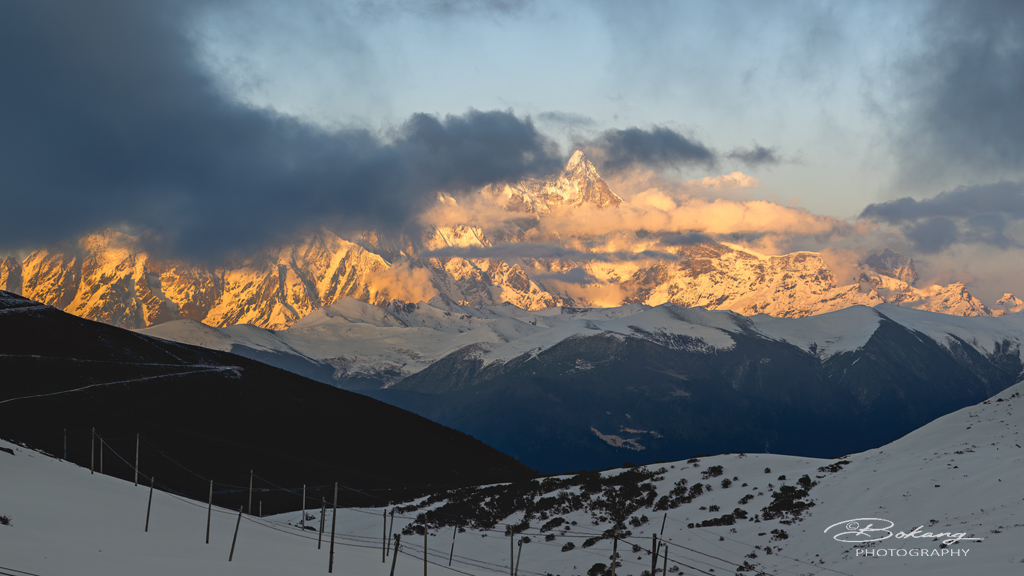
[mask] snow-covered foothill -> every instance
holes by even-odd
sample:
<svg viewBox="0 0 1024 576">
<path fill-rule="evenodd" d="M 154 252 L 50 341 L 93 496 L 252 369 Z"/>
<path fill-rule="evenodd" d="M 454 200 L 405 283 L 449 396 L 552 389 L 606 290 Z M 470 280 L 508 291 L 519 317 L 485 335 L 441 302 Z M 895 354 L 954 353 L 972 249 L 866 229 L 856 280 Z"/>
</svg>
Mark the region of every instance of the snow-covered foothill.
<svg viewBox="0 0 1024 576">
<path fill-rule="evenodd" d="M 684 307 L 674 304 L 656 305 L 632 304 L 611 308 L 581 308 L 559 307 L 538 311 L 525 310 L 509 304 L 470 308 L 439 295 L 428 302 L 377 307 L 350 297 L 316 311 L 281 332 L 242 325 L 216 329 L 191 321 L 172 321 L 140 331 L 148 335 L 230 351 L 234 345 L 298 356 L 335 366 L 335 378 L 370 376 L 382 379 L 387 386 L 453 353 L 467 348 L 485 364 L 508 361 L 524 354 L 537 354 L 569 338 L 601 334 L 652 339 L 663 343 L 681 335 L 708 351 L 731 349 L 737 333 L 786 342 L 824 359 L 865 346 L 884 318 L 922 333 L 944 346 L 962 342 L 988 356 L 997 351 L 1018 350 L 1024 338 L 1024 315 L 1015 314 L 992 317 L 964 317 L 912 309 L 896 305 L 854 306 L 832 312 L 799 318 L 782 318 L 760 314 L 748 318 L 731 311 Z"/>
<path fill-rule="evenodd" d="M 1024 560 L 1024 498 L 1019 489 L 1019 475 L 1024 466 L 1020 429 L 1024 384 L 1019 384 L 980 404 L 949 414 L 888 445 L 833 461 L 766 454 L 728 454 L 665 464 L 652 481 L 661 497 L 681 481 L 707 485 L 692 501 L 664 511 L 645 507 L 633 512 L 638 521 L 618 543 L 621 564 L 616 574 L 638 576 L 650 567 L 651 534 L 663 532 L 669 551 L 669 566 L 681 567 L 684 574 L 731 574 L 746 561 L 768 574 L 908 575 L 1019 574 Z M 210 544 L 205 544 L 206 506 L 158 490 L 154 493 L 149 532 L 144 532 L 149 488 L 105 476 L 0 440 L 0 513 L 11 525 L 0 525 L 0 572 L 44 576 L 64 574 L 117 576 L 140 574 L 318 574 L 327 572 L 329 538 L 318 551 L 315 531 L 298 529 L 299 512 L 261 519 L 243 515 L 233 561 L 227 562 L 238 511 L 214 508 Z M 600 510 L 583 509 L 563 515 L 564 525 L 543 529 L 545 522 L 534 518 L 516 539 L 527 536 L 518 570 L 522 575 L 582 575 L 611 555 L 611 538 L 582 545 L 612 527 Z M 430 530 L 430 574 L 508 574 L 511 543 L 503 528 L 523 519 L 520 513 L 502 519 L 489 531 L 465 524 L 454 540 L 454 571 L 447 568 L 454 526 Z M 335 574 L 389 574 L 392 559 L 382 562 L 383 507 L 338 510 Z M 784 486 L 800 487 L 803 476 L 813 484 L 802 501 L 814 502 L 795 520 L 791 517 L 757 521 Z M 423 535 L 404 536 L 395 574 L 418 574 L 422 569 Z M 417 523 L 416 514 L 443 506 L 444 500 L 396 515 L 394 533 Z M 698 527 L 739 508 L 749 515 L 730 525 Z M 835 539 L 882 538 L 891 522 L 893 535 L 873 543 L 859 544 Z M 309 511 L 307 525 L 318 526 L 319 509 Z M 629 471 L 609 470 L 600 474 L 607 479 Z"/>
</svg>

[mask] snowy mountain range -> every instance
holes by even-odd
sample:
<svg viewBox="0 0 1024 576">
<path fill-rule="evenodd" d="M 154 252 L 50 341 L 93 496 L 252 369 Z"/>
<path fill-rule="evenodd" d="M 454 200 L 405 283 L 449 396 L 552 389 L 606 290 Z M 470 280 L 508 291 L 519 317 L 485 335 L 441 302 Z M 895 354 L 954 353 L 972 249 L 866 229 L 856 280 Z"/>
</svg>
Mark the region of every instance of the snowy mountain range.
<svg viewBox="0 0 1024 576">
<path fill-rule="evenodd" d="M 985 398 L 1020 380 L 1024 371 L 1024 316 L 957 317 L 885 304 L 791 319 L 661 304 L 655 307 L 637 304 L 607 309 L 559 307 L 530 312 L 508 304 L 473 309 L 439 296 L 427 303 L 374 306 L 349 298 L 316 311 L 282 332 L 241 325 L 218 329 L 192 321 L 174 321 L 142 331 L 148 335 L 229 351 L 378 398 L 479 438 L 532 467 L 548 473 L 678 458 L 691 454 L 743 450 L 823 456 L 854 451 L 889 441 L 939 416 Z M 807 429 L 838 429 L 866 427 L 861 434 L 826 433 L 807 435 Z"/>
<path fill-rule="evenodd" d="M 665 346 L 683 337 L 692 340 L 694 349 L 727 350 L 736 347 L 732 334 L 742 334 L 793 345 L 823 361 L 862 348 L 879 328 L 882 317 L 921 333 L 945 347 L 962 342 L 984 356 L 1019 348 L 1024 340 L 1024 314 L 987 318 L 952 317 L 944 314 L 907 311 L 892 305 L 878 305 L 874 310 L 861 306 L 806 318 L 778 318 L 765 314 L 748 317 L 729 311 L 717 311 L 666 304 L 655 306 L 631 304 L 614 308 L 580 308 L 563 306 L 531 311 L 506 304 L 472 308 L 441 296 L 416 304 L 397 302 L 378 307 L 350 297 L 315 311 L 286 329 L 277 331 L 243 325 L 215 328 L 190 320 L 173 321 L 138 331 L 151 336 L 237 353 L 274 364 L 273 356 L 288 357 L 295 367 L 306 362 L 306 369 L 322 368 L 320 379 L 345 388 L 388 388 L 450 356 L 478 359 L 483 367 L 506 363 L 524 356 L 533 357 L 565 341 L 599 335 L 641 339 Z M 367 382 L 367 387 L 352 382 Z"/>
<path fill-rule="evenodd" d="M 617 575 L 650 576 L 653 536 L 658 536 L 657 576 L 665 565 L 671 574 L 836 574 L 855 576 L 1018 574 L 1024 558 L 1020 545 L 1024 528 L 1024 505 L 1016 479 L 1024 463 L 1019 421 L 1024 383 L 996 396 L 938 419 L 889 444 L 831 461 L 761 453 L 717 455 L 644 467 L 544 479 L 442 493 L 401 507 L 339 508 L 336 519 L 328 508 L 322 547 L 317 545 L 321 500 L 307 499 L 304 519 L 300 493 L 292 494 L 294 511 L 262 519 L 224 506 L 215 497 L 209 543 L 204 542 L 207 506 L 157 489 L 148 508 L 148 487 L 99 474 L 0 439 L 0 549 L 0 571 L 32 575 L 239 574 L 321 573 L 327 570 L 332 524 L 336 520 L 335 572 L 374 575 L 420 573 L 426 549 L 429 573 L 449 573 L 448 566 L 465 573 L 500 576 L 515 569 L 526 576 L 607 574 L 614 546 L 618 554 Z M 382 520 L 395 511 L 394 524 L 382 527 Z M 424 511 L 430 528 L 423 540 Z M 396 549 L 393 534 L 403 534 Z"/>
<path fill-rule="evenodd" d="M 218 328 L 242 323 L 281 331 L 315 311 L 350 297 L 381 306 L 393 300 L 415 302 L 439 295 L 478 308 L 508 302 L 526 310 L 602 305 L 674 303 L 682 306 L 786 317 L 801 317 L 861 305 L 891 304 L 961 316 L 992 316 L 1024 310 L 1024 302 L 1009 293 L 991 308 L 970 294 L 962 283 L 916 287 L 917 274 L 910 259 L 889 249 L 864 259 L 859 278 L 850 284 L 839 281 L 819 254 L 806 251 L 772 257 L 705 238 L 688 240 L 632 229 L 601 237 L 544 233 L 545 224 L 557 213 L 563 218 L 585 208 L 612 214 L 623 204 L 580 151 L 575 153 L 561 174 L 550 180 L 531 180 L 489 186 L 461 200 L 445 194 L 438 195 L 438 210 L 465 211 L 463 223 L 425 221 L 420 227 L 399 234 L 368 231 L 345 238 L 321 229 L 294 243 L 219 265 L 160 258 L 147 252 L 141 239 L 111 229 L 87 235 L 72 244 L 37 249 L 22 260 L 0 259 L 0 287 L 89 319 L 129 328 L 140 328 L 178 319 L 193 320 Z M 624 244 L 636 252 L 589 257 L 603 246 Z M 659 252 L 658 258 L 640 258 L 644 250 Z M 586 289 L 603 293 L 600 303 Z M 538 240 L 546 250 L 536 251 Z"/>
</svg>

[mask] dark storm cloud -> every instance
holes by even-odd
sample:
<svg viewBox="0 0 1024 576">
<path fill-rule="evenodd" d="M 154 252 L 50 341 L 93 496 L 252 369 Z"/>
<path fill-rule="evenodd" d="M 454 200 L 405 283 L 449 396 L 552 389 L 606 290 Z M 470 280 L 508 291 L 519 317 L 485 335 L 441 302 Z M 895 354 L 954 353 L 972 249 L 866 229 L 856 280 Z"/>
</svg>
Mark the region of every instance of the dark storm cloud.
<svg viewBox="0 0 1024 576">
<path fill-rule="evenodd" d="M 1006 233 L 1011 221 L 1005 215 L 998 213 L 975 214 L 965 220 L 965 234 L 964 241 L 988 244 L 1003 249 L 1022 246 L 1019 242 Z"/>
<path fill-rule="evenodd" d="M 918 249 L 927 252 L 937 252 L 957 242 L 983 243 L 1002 248 L 1018 246 L 1018 242 L 1007 234 L 1008 227 L 1015 220 L 1024 220 L 1024 184 L 1007 182 L 995 184 L 958 188 L 924 200 L 917 200 L 909 197 L 867 206 L 859 217 L 899 226 Z"/>
<path fill-rule="evenodd" d="M 611 129 L 603 132 L 596 138 L 581 145 L 582 149 L 596 149 L 594 157 L 599 164 L 599 168 L 612 172 L 636 166 L 643 166 L 658 169 L 697 166 L 712 167 L 716 162 L 716 154 L 703 144 L 669 128 L 655 126 L 648 130 L 634 127 L 625 129 Z"/>
<path fill-rule="evenodd" d="M 959 233 L 957 225 L 952 219 L 944 217 L 932 217 L 908 224 L 903 227 L 904 234 L 913 244 L 917 250 L 926 253 L 934 253 L 939 252 L 958 241 Z"/>
<path fill-rule="evenodd" d="M 524 242 L 501 244 L 493 246 L 446 247 L 426 252 L 421 256 L 428 258 L 455 258 L 478 259 L 494 258 L 504 260 L 517 258 L 570 260 L 575 261 L 595 261 L 608 262 L 659 259 L 678 260 L 676 256 L 665 252 L 650 250 L 639 252 L 620 251 L 616 252 L 588 252 L 550 243 L 533 243 Z"/>
<path fill-rule="evenodd" d="M 964 181 L 966 177 L 1002 178 L 1020 171 L 1024 159 L 1024 4 L 1018 1 L 983 0 L 972 2 L 949 1 L 931 4 L 921 27 L 926 47 L 922 54 L 904 61 L 900 71 L 900 88 L 909 100 L 907 121 L 897 130 L 897 149 L 905 182 L 919 182 L 943 175 Z"/>
<path fill-rule="evenodd" d="M 997 213 L 1016 219 L 1024 219 L 1024 184 L 1018 183 L 1004 182 L 996 184 L 968 187 L 960 187 L 952 191 L 943 192 L 932 198 L 921 200 L 910 198 L 902 198 L 888 202 L 868 205 L 862 213 L 860 217 L 895 224 L 905 221 L 934 216 L 942 216 L 955 218 Z"/>
<path fill-rule="evenodd" d="M 580 114 L 568 112 L 556 111 L 548 111 L 537 114 L 536 118 L 540 121 L 569 127 L 580 128 L 592 126 L 596 123 L 593 118 Z"/>
<path fill-rule="evenodd" d="M 727 155 L 728 158 L 738 160 L 752 167 L 758 167 L 768 165 L 776 165 L 781 163 L 782 159 L 778 154 L 777 149 L 773 147 L 769 148 L 757 145 L 749 149 L 736 148 Z"/>
<path fill-rule="evenodd" d="M 507 112 L 473 112 L 442 118 L 415 114 L 386 141 L 365 130 L 325 131 L 267 110 L 247 108 L 230 100 L 201 72 L 185 27 L 198 2 L 140 2 L 111 0 L 98 2 L 8 2 L 0 10 L 0 172 L 5 224 L 0 229 L 0 246 L 25 246 L 65 239 L 104 226 L 125 225 L 150 231 L 165 252 L 195 256 L 250 249 L 285 237 L 307 226 L 325 225 L 337 228 L 398 227 L 439 189 L 452 190 L 557 171 L 561 162 L 554 145 L 525 120 Z"/>
</svg>

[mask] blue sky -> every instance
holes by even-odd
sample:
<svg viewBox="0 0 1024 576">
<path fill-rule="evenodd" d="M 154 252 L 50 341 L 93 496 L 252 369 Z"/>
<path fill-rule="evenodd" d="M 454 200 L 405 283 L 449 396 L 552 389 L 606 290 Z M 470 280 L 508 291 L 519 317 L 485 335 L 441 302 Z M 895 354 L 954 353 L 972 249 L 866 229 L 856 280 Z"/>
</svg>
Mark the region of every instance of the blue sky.
<svg viewBox="0 0 1024 576">
<path fill-rule="evenodd" d="M 632 2 L 560 2 L 534 3 L 405 3 L 273 4 L 210 6 L 197 19 L 195 28 L 207 67 L 236 99 L 330 125 L 362 125 L 387 130 L 414 113 L 460 114 L 471 108 L 509 110 L 530 118 L 568 150 L 574 140 L 611 128 L 666 126 L 720 149 L 758 145 L 777 148 L 785 162 L 756 172 L 763 185 L 754 195 L 846 218 L 857 216 L 867 203 L 907 194 L 928 194 L 928 186 L 898 181 L 887 127 L 906 96 L 895 86 L 901 67 L 922 50 L 919 34 L 925 6 L 888 3 Z M 726 161 L 716 168 L 721 174 L 747 167 Z M 713 175 L 705 168 L 681 173 L 687 177 Z M 932 191 L 963 182 L 931 182 Z"/>
</svg>

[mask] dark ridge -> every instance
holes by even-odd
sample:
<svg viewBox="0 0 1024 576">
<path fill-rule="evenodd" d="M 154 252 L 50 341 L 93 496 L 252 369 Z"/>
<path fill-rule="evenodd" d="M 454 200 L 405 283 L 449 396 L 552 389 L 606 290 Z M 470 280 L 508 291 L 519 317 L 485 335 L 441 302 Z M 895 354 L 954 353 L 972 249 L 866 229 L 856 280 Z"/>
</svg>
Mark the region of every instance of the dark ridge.
<svg viewBox="0 0 1024 576">
<path fill-rule="evenodd" d="M 896 439 L 945 414 L 986 399 L 1020 380 L 1022 366 L 1016 345 L 1003 341 L 990 356 L 955 340 L 946 347 L 883 316 L 876 331 L 863 347 L 824 359 L 787 343 L 768 339 L 748 331 L 732 334 L 734 349 L 711 350 L 697 339 L 597 335 L 567 339 L 535 356 L 527 355 L 481 368 L 479 360 L 456 352 L 393 387 L 365 393 L 475 436 L 546 474 L 621 466 L 627 461 L 641 464 L 679 460 L 697 453 L 768 452 L 817 457 L 832 457 L 874 448 Z M 599 436 L 619 438 L 627 443 L 615 447 Z"/>
<path fill-rule="evenodd" d="M 104 473 L 132 479 L 136 433 L 142 434 L 140 468 L 143 474 L 156 476 L 157 483 L 205 502 L 211 478 L 215 481 L 215 503 L 234 508 L 246 502 L 250 470 L 256 471 L 254 513 L 261 500 L 264 514 L 301 508 L 301 497 L 273 486 L 297 490 L 307 484 L 310 507 L 324 495 L 330 501 L 335 481 L 344 486 L 338 498 L 346 505 L 382 505 L 450 487 L 519 480 L 537 475 L 522 464 L 469 436 L 397 408 L 236 355 L 170 342 L 79 318 L 6 292 L 0 292 L 0 436 L 63 458 L 65 428 L 67 432 L 67 460 L 89 467 L 91 427 L 105 439 Z"/>
</svg>

